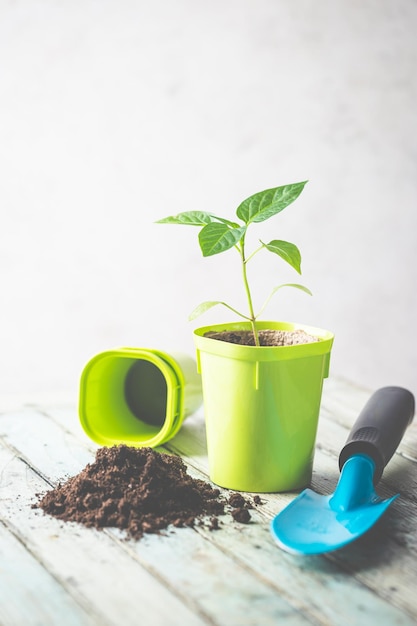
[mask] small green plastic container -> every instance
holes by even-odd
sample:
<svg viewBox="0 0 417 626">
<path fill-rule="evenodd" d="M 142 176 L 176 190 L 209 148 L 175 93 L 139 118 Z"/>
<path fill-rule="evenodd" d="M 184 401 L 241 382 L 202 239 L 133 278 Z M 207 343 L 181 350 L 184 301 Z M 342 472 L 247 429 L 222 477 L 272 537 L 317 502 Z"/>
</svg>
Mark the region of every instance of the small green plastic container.
<svg viewBox="0 0 417 626">
<path fill-rule="evenodd" d="M 250 330 L 250 324 L 245 322 L 202 327 L 193 331 L 197 352 L 197 365 L 202 377 L 210 477 L 213 482 L 228 489 L 253 492 L 279 492 L 295 490 L 305 487 L 311 479 L 319 412 L 324 378 L 328 376 L 333 334 L 321 329 L 283 322 L 258 322 L 258 329 L 291 330 L 301 329 L 320 338 L 320 342 L 283 347 L 265 347 L 243 346 L 204 337 L 207 332 Z"/>
<path fill-rule="evenodd" d="M 81 376 L 79 402 L 79 414 L 81 425 L 88 436 L 97 443 L 107 446 L 123 444 L 140 447 L 146 446 L 154 447 L 165 443 L 177 433 L 186 417 L 196 411 L 202 401 L 201 378 L 197 371 L 195 360 L 181 353 L 168 354 L 157 350 L 134 348 L 120 348 L 100 353 L 92 358 L 85 367 Z"/>
</svg>

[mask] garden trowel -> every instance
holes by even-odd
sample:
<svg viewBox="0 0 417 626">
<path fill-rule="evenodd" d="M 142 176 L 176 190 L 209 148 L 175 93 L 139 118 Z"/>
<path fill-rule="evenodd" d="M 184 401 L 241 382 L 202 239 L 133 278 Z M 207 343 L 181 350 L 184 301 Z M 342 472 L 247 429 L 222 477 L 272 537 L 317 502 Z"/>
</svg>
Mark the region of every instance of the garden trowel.
<svg viewBox="0 0 417 626">
<path fill-rule="evenodd" d="M 380 517 L 399 494 L 385 500 L 381 499 L 375 492 L 374 487 L 382 476 L 383 470 L 398 446 L 407 427 L 413 419 L 415 406 L 414 397 L 408 390 L 398 387 L 384 387 L 375 392 L 366 404 L 354 425 L 339 457 L 340 478 L 334 494 L 322 496 L 309 489 L 305 490 L 271 521 L 271 532 L 280 547 L 289 552 L 297 554 L 317 554 L 335 550 L 356 539 L 368 530 Z"/>
</svg>

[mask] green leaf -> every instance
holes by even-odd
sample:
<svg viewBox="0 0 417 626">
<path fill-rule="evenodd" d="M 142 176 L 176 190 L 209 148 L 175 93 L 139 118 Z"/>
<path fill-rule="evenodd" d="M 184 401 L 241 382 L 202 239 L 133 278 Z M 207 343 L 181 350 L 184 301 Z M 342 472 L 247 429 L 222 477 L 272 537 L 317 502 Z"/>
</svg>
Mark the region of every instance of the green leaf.
<svg viewBox="0 0 417 626">
<path fill-rule="evenodd" d="M 191 313 L 189 316 L 189 321 L 191 321 L 195 319 L 213 307 L 223 303 L 219 301 L 205 301 L 197 306 Z"/>
<path fill-rule="evenodd" d="M 226 303 L 221 301 L 205 301 L 196 307 L 189 316 L 189 322 L 195 319 L 208 310 L 215 306 L 220 305 L 224 306 L 232 311 L 239 316 L 249 321 L 249 318 L 232 307 Z"/>
<path fill-rule="evenodd" d="M 297 198 L 301 193 L 307 181 L 296 183 L 278 187 L 259 192 L 249 197 L 240 204 L 236 212 L 237 216 L 247 224 L 251 222 L 261 222 L 266 220 L 283 210 Z"/>
<path fill-rule="evenodd" d="M 265 248 L 270 251 L 280 256 L 284 260 L 288 263 L 301 275 L 301 255 L 299 250 L 296 245 L 286 241 L 278 240 L 274 240 L 266 244 L 262 242 Z"/>
<path fill-rule="evenodd" d="M 256 316 L 257 319 L 262 313 L 265 309 L 271 299 L 275 294 L 277 291 L 284 287 L 291 287 L 296 288 L 306 293 L 311 296 L 313 295 L 311 291 L 306 287 L 300 284 L 295 284 L 289 283 L 291 284 L 283 284 L 276 287 L 272 290 L 268 297 L 265 301 L 261 309 L 257 315 Z"/>
<path fill-rule="evenodd" d="M 290 287 L 298 289 L 302 291 L 311 296 L 313 295 L 311 291 L 306 287 L 300 284 L 296 284 L 290 283 L 288 284 L 284 284 L 277 287 L 273 290 L 273 294 L 274 293 L 280 289 L 282 287 Z"/>
<path fill-rule="evenodd" d="M 241 239 L 246 231 L 246 227 L 236 228 L 231 228 L 226 224 L 211 222 L 202 229 L 199 234 L 199 241 L 202 252 L 205 257 L 221 253 L 235 246 Z"/>
<path fill-rule="evenodd" d="M 210 214 L 214 221 L 215 220 L 222 223 L 227 225 L 233 228 L 237 228 L 241 227 L 241 225 L 235 222 L 233 222 L 224 218 L 221 218 L 217 216 Z"/>
<path fill-rule="evenodd" d="M 208 224 L 213 220 L 210 214 L 205 212 L 199 211 L 189 211 L 180 213 L 174 216 L 170 216 L 157 221 L 156 223 L 175 224 L 185 225 L 202 226 Z"/>
</svg>

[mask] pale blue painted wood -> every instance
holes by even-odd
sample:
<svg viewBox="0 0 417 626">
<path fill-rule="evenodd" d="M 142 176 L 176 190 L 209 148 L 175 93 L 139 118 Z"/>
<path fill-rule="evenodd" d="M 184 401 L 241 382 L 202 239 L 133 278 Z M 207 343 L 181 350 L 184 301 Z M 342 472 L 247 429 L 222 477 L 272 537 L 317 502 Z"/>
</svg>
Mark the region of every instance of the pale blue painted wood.
<svg viewBox="0 0 417 626">
<path fill-rule="evenodd" d="M 23 492 L 20 506 L 24 508 L 24 512 L 16 512 L 11 495 L 2 502 L 0 514 L 10 526 L 17 528 L 31 550 L 41 554 L 44 562 L 53 570 L 63 566 L 72 570 L 71 578 L 86 592 L 96 611 L 108 616 L 110 609 L 114 615 L 116 602 L 121 620 L 134 619 L 150 624 L 149 617 L 153 612 L 162 611 L 161 619 L 173 624 L 194 623 L 180 615 L 175 603 L 182 602 L 195 608 L 196 615 L 218 624 L 249 624 L 255 626 L 262 614 L 262 624 L 273 626 L 284 619 L 291 626 L 302 626 L 310 623 L 309 619 L 297 611 L 271 587 L 245 569 L 237 567 L 235 561 L 207 541 L 195 531 L 177 531 L 169 541 L 154 541 L 150 550 L 141 544 L 130 545 L 119 539 L 120 533 L 94 531 L 73 525 L 64 525 L 56 520 L 30 509 L 30 502 L 35 500 L 35 494 L 47 487 L 40 477 L 15 455 L 6 463 L 1 459 L 2 450 L 0 446 L 0 466 L 4 466 L 2 479 L 5 485 L 25 481 L 26 488 Z M 55 437 L 60 437 L 60 428 L 43 429 L 40 425 L 45 416 L 33 413 L 32 425 L 39 419 L 39 429 L 47 439 L 26 441 L 21 451 L 27 457 L 30 447 L 40 449 L 32 455 L 37 458 L 39 465 L 35 468 L 55 484 L 61 476 L 53 474 L 60 466 L 54 462 L 54 453 L 60 454 Z M 48 536 L 54 535 L 53 550 L 49 551 Z M 12 435 L 7 440 L 12 447 L 17 443 Z M 3 450 L 3 454 L 10 454 L 10 450 Z"/>
<path fill-rule="evenodd" d="M 417 564 L 415 539 L 416 507 L 411 494 L 417 479 L 416 462 L 406 456 L 416 436 L 415 424 L 406 435 L 397 455 L 391 461 L 394 468 L 380 484 L 383 494 L 401 486 L 404 495 L 393 504 L 391 513 L 378 528 L 377 532 L 341 551 L 324 556 L 303 558 L 291 556 L 279 550 L 270 537 L 268 527 L 271 517 L 293 498 L 293 494 L 269 494 L 262 497 L 265 503 L 253 513 L 254 522 L 244 527 L 226 518 L 220 531 L 211 532 L 203 528 L 177 530 L 165 537 L 150 536 L 139 542 L 124 542 L 116 530 L 100 533 L 77 526 L 61 524 L 49 517 L 19 512 L 11 494 L 24 483 L 23 498 L 25 506 L 46 481 L 54 482 L 68 475 L 77 473 L 92 459 L 97 446 L 87 439 L 79 425 L 75 407 L 48 408 L 47 404 L 37 410 L 33 407 L 0 415 L 0 437 L 6 445 L 1 454 L 11 455 L 2 474 L 0 496 L 9 493 L 9 498 L 0 503 L 8 527 L 21 534 L 30 550 L 37 554 L 46 568 L 55 570 L 73 545 L 71 593 L 80 588 L 95 612 L 100 605 L 91 585 L 81 585 L 82 581 L 94 574 L 94 560 L 109 556 L 106 567 L 129 571 L 131 578 L 139 568 L 152 578 L 156 586 L 147 581 L 147 596 L 153 599 L 161 586 L 168 594 L 167 608 L 172 604 L 172 598 L 199 623 L 224 624 L 266 624 L 284 620 L 286 624 L 314 623 L 339 625 L 386 624 L 413 625 L 417 620 L 417 606 L 413 589 Z M 313 485 L 318 492 L 331 493 L 338 478 L 337 458 L 339 445 L 343 444 L 350 427 L 370 393 L 343 382 L 329 380 L 328 392 L 324 392 L 318 439 Z M 169 449 L 185 458 L 193 475 L 206 479 L 208 468 L 205 447 L 203 414 L 199 413 L 187 420 L 180 433 L 169 445 Z M 81 552 L 93 563 L 87 572 L 75 564 Z M 59 546 L 57 560 L 52 556 L 48 538 L 53 527 L 54 546 Z M 123 616 L 128 616 L 133 609 L 126 598 Z M 117 591 L 108 588 L 109 599 Z"/>
<path fill-rule="evenodd" d="M 141 623 L 153 626 L 164 624 L 189 624 L 193 626 L 200 626 L 206 622 L 194 608 L 190 609 L 169 588 L 143 567 L 107 533 L 93 530 L 74 524 L 65 524 L 30 507 L 36 500 L 36 494 L 43 492 L 49 488 L 45 481 L 11 450 L 0 446 L 0 466 L 1 470 L 0 493 L 0 518 L 9 530 L 19 536 L 28 550 L 39 559 L 45 569 L 64 585 L 84 605 L 89 606 L 93 615 L 97 617 L 97 624 L 110 624 L 116 626 L 123 624 L 134 626 Z M 48 602 L 48 595 L 39 596 L 40 604 Z"/>
<path fill-rule="evenodd" d="M 61 626 L 91 626 L 96 623 L 94 616 L 76 602 L 66 590 L 25 547 L 23 543 L 10 532 L 4 525 L 0 522 L 0 623 L 4 626 L 14 625 L 37 626 L 57 626 L 57 615 Z"/>
</svg>

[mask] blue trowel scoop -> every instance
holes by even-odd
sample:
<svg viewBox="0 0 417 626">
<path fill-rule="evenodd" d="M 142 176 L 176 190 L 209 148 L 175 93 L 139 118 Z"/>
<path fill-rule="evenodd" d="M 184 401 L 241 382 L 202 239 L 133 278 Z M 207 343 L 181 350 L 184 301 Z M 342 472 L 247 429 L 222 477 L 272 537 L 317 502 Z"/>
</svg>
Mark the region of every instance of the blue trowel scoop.
<svg viewBox="0 0 417 626">
<path fill-rule="evenodd" d="M 271 532 L 280 547 L 289 552 L 299 554 L 317 554 L 335 550 L 353 541 L 371 528 L 399 494 L 384 500 L 376 494 L 374 487 L 382 476 L 383 470 L 398 446 L 407 427 L 413 419 L 415 406 L 414 397 L 408 390 L 398 387 L 384 387 L 375 392 L 366 404 L 354 425 L 339 457 L 340 478 L 334 494 L 327 496 L 320 495 L 309 489 L 305 490 L 271 521 Z"/>
</svg>

